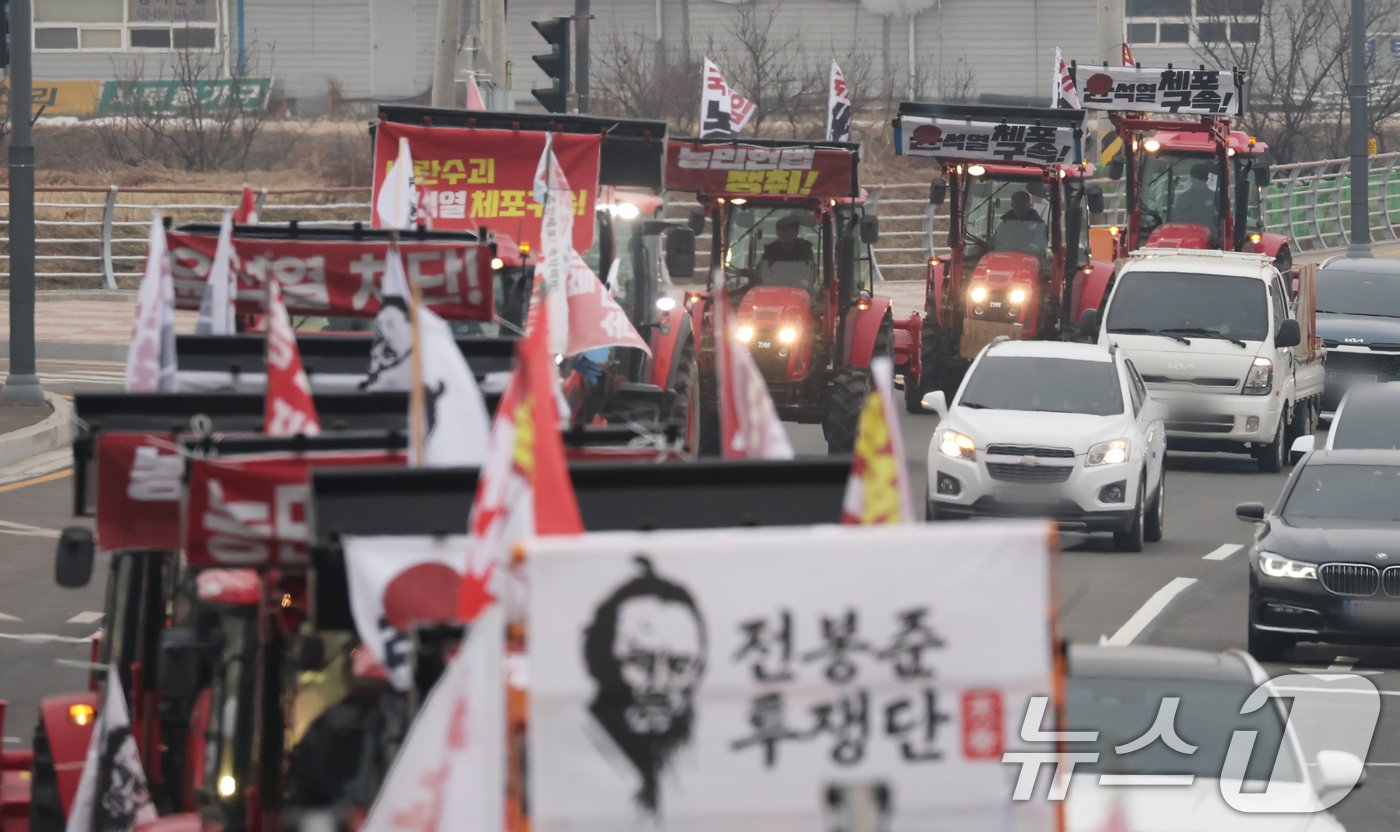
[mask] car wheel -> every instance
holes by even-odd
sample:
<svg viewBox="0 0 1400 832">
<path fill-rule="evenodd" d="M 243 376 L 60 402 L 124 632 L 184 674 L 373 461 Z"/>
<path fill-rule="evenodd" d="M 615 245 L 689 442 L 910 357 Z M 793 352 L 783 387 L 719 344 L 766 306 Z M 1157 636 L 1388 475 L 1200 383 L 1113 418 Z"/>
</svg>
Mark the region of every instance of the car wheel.
<svg viewBox="0 0 1400 832">
<path fill-rule="evenodd" d="M 1296 644 L 1293 639 L 1283 634 L 1266 631 L 1258 629 L 1251 623 L 1248 628 L 1248 652 L 1257 660 L 1261 662 L 1276 662 L 1285 660 Z"/>
<path fill-rule="evenodd" d="M 1287 434 L 1286 423 L 1286 416 L 1281 416 L 1272 441 L 1266 445 L 1255 449 L 1255 457 L 1259 471 L 1265 473 L 1277 473 L 1283 469 L 1287 454 L 1285 438 Z"/>
<path fill-rule="evenodd" d="M 1165 467 L 1159 475 L 1159 485 L 1155 493 L 1152 503 L 1147 512 L 1144 530 L 1144 539 L 1149 542 L 1159 542 L 1163 539 L 1165 510 Z"/>
<path fill-rule="evenodd" d="M 1114 543 L 1116 550 L 1124 552 L 1139 552 L 1143 551 L 1146 508 L 1145 479 L 1140 482 L 1131 525 L 1128 529 L 1114 532 Z"/>
</svg>

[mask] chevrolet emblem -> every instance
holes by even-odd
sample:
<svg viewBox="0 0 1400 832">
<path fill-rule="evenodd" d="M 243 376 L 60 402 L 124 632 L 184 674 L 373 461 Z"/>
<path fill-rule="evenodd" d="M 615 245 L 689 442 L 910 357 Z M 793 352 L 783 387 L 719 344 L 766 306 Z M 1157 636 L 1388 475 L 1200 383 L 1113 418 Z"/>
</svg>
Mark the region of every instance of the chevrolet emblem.
<svg viewBox="0 0 1400 832">
<path fill-rule="evenodd" d="M 1020 465 L 1027 467 L 1035 467 L 1039 465 L 1037 458 L 1030 456 L 1021 457 Z"/>
</svg>

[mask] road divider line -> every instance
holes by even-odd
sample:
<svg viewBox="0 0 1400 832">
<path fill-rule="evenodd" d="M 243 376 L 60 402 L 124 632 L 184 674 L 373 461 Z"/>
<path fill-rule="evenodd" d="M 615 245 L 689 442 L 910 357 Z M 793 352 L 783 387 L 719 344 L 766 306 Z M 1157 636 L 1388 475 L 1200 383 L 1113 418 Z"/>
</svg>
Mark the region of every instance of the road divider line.
<svg viewBox="0 0 1400 832">
<path fill-rule="evenodd" d="M 105 613 L 98 611 L 83 611 L 72 616 L 66 623 L 76 625 L 87 625 L 95 623 L 103 619 Z"/>
<path fill-rule="evenodd" d="M 1221 561 L 1225 560 L 1243 548 L 1240 544 L 1228 544 L 1221 546 L 1207 554 L 1203 558 L 1204 560 L 1217 561 Z"/>
<path fill-rule="evenodd" d="M 1178 595 L 1197 582 L 1194 578 L 1177 577 L 1153 594 L 1119 629 L 1114 635 L 1104 643 L 1110 646 L 1125 646 L 1132 643 L 1151 623 Z"/>
<path fill-rule="evenodd" d="M 63 470 L 0 486 L 0 493 L 5 493 L 36 485 L 52 482 L 72 476 L 74 470 L 70 469 Z"/>
<path fill-rule="evenodd" d="M 87 644 L 91 643 L 91 637 L 74 637 L 40 633 L 24 634 L 0 633 L 0 638 L 34 644 L 56 643 L 75 644 Z"/>
</svg>

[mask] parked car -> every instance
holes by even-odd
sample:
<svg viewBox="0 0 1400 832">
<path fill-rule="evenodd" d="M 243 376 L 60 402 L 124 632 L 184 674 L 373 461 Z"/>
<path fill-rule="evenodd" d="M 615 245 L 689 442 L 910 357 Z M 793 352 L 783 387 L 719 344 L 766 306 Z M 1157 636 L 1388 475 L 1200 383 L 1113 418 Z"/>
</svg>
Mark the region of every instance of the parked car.
<svg viewBox="0 0 1400 832">
<path fill-rule="evenodd" d="M 1240 503 L 1236 508 L 1238 518 L 1259 524 L 1250 551 L 1248 650 L 1262 660 L 1282 660 L 1299 641 L 1400 645 L 1400 451 L 1358 450 L 1318 450 L 1305 457 L 1293 473 L 1272 512 L 1259 502 Z"/>
<path fill-rule="evenodd" d="M 1318 335 L 1322 337 L 1327 351 L 1326 384 L 1322 408 L 1325 414 L 1334 412 L 1348 389 L 1358 384 L 1400 380 L 1400 260 L 1382 259 L 1357 259 L 1338 257 L 1323 262 L 1316 275 Z"/>
<path fill-rule="evenodd" d="M 1118 550 L 1141 551 L 1144 540 L 1158 541 L 1163 535 L 1165 500 L 1163 406 L 1150 400 L 1142 380 L 1122 354 L 1087 344 L 1000 339 L 986 346 L 973 361 L 950 407 L 942 391 L 930 392 L 922 401 L 942 418 L 928 449 L 927 517 L 934 519 L 1013 515 L 1049 516 L 1064 526 L 1112 532 Z"/>
<path fill-rule="evenodd" d="M 1278 270 L 1267 256 L 1249 253 L 1141 249 L 1123 262 L 1103 313 L 1101 332 L 1093 316 L 1086 312 L 1102 346 L 1116 345 L 1135 363 L 1148 387 L 1168 408 L 1166 427 L 1172 450 L 1251 453 L 1262 472 L 1281 471 L 1295 438 L 1314 431 L 1324 384 L 1323 357 L 1304 334 L 1312 329 L 1312 272 L 1303 270 L 1296 298 L 1289 293 Z"/>
<path fill-rule="evenodd" d="M 1351 388 L 1344 395 L 1332 419 L 1324 445 L 1325 449 L 1400 449 L 1400 419 L 1395 418 L 1400 411 L 1400 381 L 1377 384 L 1367 384 Z M 1313 434 L 1296 439 L 1291 449 L 1295 464 L 1305 454 L 1315 448 L 1316 440 Z"/>
<path fill-rule="evenodd" d="M 1188 830 L 1279 830 L 1333 832 L 1344 827 L 1326 810 L 1324 801 L 1354 787 L 1364 772 L 1362 759 L 1344 750 L 1321 750 L 1308 758 L 1278 696 L 1256 709 L 1243 706 L 1268 677 L 1257 661 L 1235 649 L 1220 653 L 1151 646 L 1110 647 L 1070 645 L 1065 706 L 1068 731 L 1094 731 L 1098 739 L 1089 743 L 1069 743 L 1069 752 L 1095 752 L 1094 760 L 1077 763 L 1069 784 L 1066 811 L 1067 828 L 1073 832 L 1126 829 L 1136 832 L 1184 832 Z M 1274 806 L 1302 806 L 1302 811 L 1276 814 L 1251 814 L 1238 811 L 1223 796 L 1225 790 L 1243 791 L 1266 784 Z M 1139 740 L 1156 721 L 1168 699 L 1176 700 L 1173 724 L 1177 738 L 1195 748 L 1188 754 L 1173 749 L 1160 738 L 1132 751 L 1117 751 Z M 1236 732 L 1254 732 L 1254 744 L 1240 778 L 1227 776 L 1226 755 Z M 1103 784 L 1101 775 L 1126 778 L 1190 776 L 1189 783 Z M 1108 822 L 1115 809 L 1122 814 L 1118 827 Z"/>
</svg>

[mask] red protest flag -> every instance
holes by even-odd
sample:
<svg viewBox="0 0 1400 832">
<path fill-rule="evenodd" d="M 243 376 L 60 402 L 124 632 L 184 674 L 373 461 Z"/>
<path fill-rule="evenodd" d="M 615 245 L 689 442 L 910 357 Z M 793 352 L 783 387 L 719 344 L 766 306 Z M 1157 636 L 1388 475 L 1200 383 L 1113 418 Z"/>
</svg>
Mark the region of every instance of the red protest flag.
<svg viewBox="0 0 1400 832">
<path fill-rule="evenodd" d="M 282 294 L 280 282 L 274 278 L 267 281 L 267 326 L 266 349 L 267 381 L 264 426 L 264 431 L 268 436 L 316 435 L 320 433 L 320 426 L 311 391 Z"/>
</svg>

